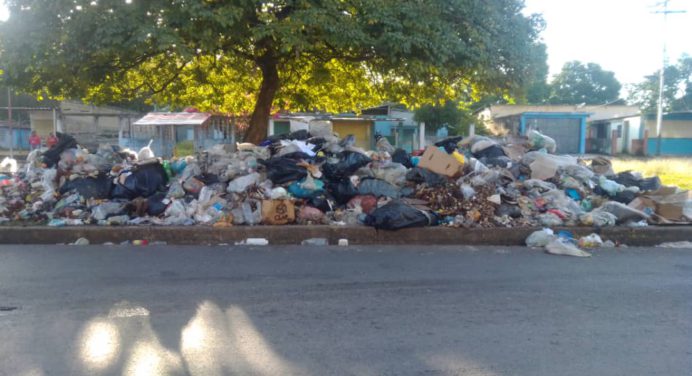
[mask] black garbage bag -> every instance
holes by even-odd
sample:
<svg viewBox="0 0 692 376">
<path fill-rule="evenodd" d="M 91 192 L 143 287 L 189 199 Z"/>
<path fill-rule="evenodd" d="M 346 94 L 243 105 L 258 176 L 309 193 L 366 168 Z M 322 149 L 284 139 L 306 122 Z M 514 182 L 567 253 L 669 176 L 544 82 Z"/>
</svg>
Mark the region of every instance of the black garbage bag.
<svg viewBox="0 0 692 376">
<path fill-rule="evenodd" d="M 342 179 L 344 180 L 333 182 L 335 181 L 328 182 L 326 186 L 327 190 L 332 196 L 339 205 L 345 204 L 360 193 L 358 190 L 352 183 L 349 179 Z"/>
<path fill-rule="evenodd" d="M 293 132 L 288 135 L 287 139 L 292 140 L 298 140 L 303 141 L 309 139 L 311 136 L 308 130 L 300 130 Z"/>
<path fill-rule="evenodd" d="M 361 195 L 372 195 L 376 197 L 381 197 L 400 198 L 401 194 L 399 188 L 391 184 L 386 181 L 379 179 L 371 178 L 361 180 L 361 181 L 358 187 L 358 193 Z"/>
<path fill-rule="evenodd" d="M 284 156 L 278 157 L 267 160 L 260 160 L 259 162 L 265 166 L 267 173 L 267 178 L 275 184 L 285 184 L 294 181 L 301 180 L 307 176 L 307 170 L 303 167 L 297 166 L 297 160 Z"/>
<path fill-rule="evenodd" d="M 630 171 L 626 171 L 617 174 L 612 180 L 627 187 L 632 186 L 636 186 L 642 191 L 654 191 L 658 190 L 661 186 L 661 182 L 660 177 L 656 176 L 649 178 L 642 178 L 634 174 Z"/>
<path fill-rule="evenodd" d="M 372 161 L 369 157 L 361 153 L 349 151 L 344 151 L 339 154 L 340 161 L 336 163 L 328 163 L 323 166 L 323 172 L 328 180 L 336 181 L 340 181 L 354 174 L 359 169 Z"/>
<path fill-rule="evenodd" d="M 59 193 L 63 195 L 69 192 L 78 192 L 83 198 L 104 199 L 109 198 L 112 190 L 112 181 L 108 176 L 101 174 L 95 178 L 87 177 L 79 178 L 65 182 L 60 188 Z"/>
<path fill-rule="evenodd" d="M 449 180 L 445 177 L 435 173 L 427 169 L 416 167 L 408 171 L 406 175 L 406 180 L 411 181 L 417 183 L 426 183 L 429 187 L 433 187 L 445 185 Z"/>
<path fill-rule="evenodd" d="M 376 209 L 369 215 L 365 218 L 365 225 L 378 229 L 391 230 L 395 230 L 412 227 L 420 227 L 429 226 L 437 224 L 437 219 L 433 213 L 428 212 L 421 210 L 397 200 L 394 200 L 389 203 L 381 207 Z"/>
<path fill-rule="evenodd" d="M 473 153 L 474 157 L 478 159 L 486 158 L 489 160 L 500 157 L 507 157 L 506 153 L 502 147 L 498 145 L 492 145 L 475 153 Z"/>
<path fill-rule="evenodd" d="M 450 137 L 440 141 L 436 142 L 434 145 L 438 147 L 443 147 L 448 154 L 450 154 L 457 149 L 457 144 L 464 138 L 461 136 L 456 136 L 454 137 Z"/>
<path fill-rule="evenodd" d="M 160 163 L 153 163 L 149 164 L 136 166 L 126 178 L 124 184 L 115 184 L 112 193 L 112 198 L 132 199 L 139 197 L 149 197 L 160 191 L 164 191 L 168 180 L 166 173 L 163 167 Z"/>
<path fill-rule="evenodd" d="M 483 157 L 479 159 L 479 161 L 488 167 L 497 167 L 506 168 L 511 165 L 512 165 L 512 161 L 509 157 L 503 156 L 500 156 L 496 157 Z"/>
<path fill-rule="evenodd" d="M 195 176 L 195 178 L 203 183 L 205 184 L 203 185 L 209 186 L 220 182 L 218 175 L 207 173 L 202 173 L 202 174 Z"/>
<path fill-rule="evenodd" d="M 334 210 L 334 206 L 330 199 L 324 193 L 320 193 L 314 195 L 306 200 L 307 204 L 320 210 L 324 212 L 330 212 Z"/>
<path fill-rule="evenodd" d="M 631 202 L 637 197 L 637 193 L 634 192 L 629 190 L 625 190 L 621 192 L 619 192 L 614 196 L 612 198 L 613 201 L 616 201 L 627 205 Z"/>
<path fill-rule="evenodd" d="M 407 168 L 411 168 L 413 167 L 409 154 L 403 149 L 400 148 L 396 149 L 392 155 L 392 161 L 401 164 Z"/>
<path fill-rule="evenodd" d="M 495 215 L 499 216 L 503 216 L 506 215 L 512 218 L 520 218 L 522 215 L 521 210 L 518 205 L 513 205 L 506 203 L 502 203 L 501 205 L 497 207 L 495 211 Z"/>
<path fill-rule="evenodd" d="M 54 147 L 43 153 L 42 157 L 43 161 L 49 168 L 57 165 L 60 160 L 60 156 L 65 150 L 75 148 L 77 147 L 77 143 L 75 139 L 70 135 L 58 132 L 57 131 L 56 135 L 58 139 L 58 143 Z"/>
<path fill-rule="evenodd" d="M 167 201 L 166 193 L 160 192 L 153 195 L 147 199 L 147 214 L 151 216 L 158 216 L 164 213 L 168 206 Z"/>
</svg>

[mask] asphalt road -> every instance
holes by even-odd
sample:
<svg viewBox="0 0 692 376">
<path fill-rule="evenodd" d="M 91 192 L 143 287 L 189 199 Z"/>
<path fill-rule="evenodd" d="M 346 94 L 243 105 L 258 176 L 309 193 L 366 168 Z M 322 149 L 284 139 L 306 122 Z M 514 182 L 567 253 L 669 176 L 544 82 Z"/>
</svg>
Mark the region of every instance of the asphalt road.
<svg viewBox="0 0 692 376">
<path fill-rule="evenodd" d="M 523 248 L 441 247 L 353 247 L 349 248 L 255 247 L 0 246 L 0 375 L 154 375 L 167 374 L 220 375 L 488 375 L 690 375 L 692 371 L 692 249 L 636 249 L 598 251 L 589 259 L 554 256 Z"/>
</svg>

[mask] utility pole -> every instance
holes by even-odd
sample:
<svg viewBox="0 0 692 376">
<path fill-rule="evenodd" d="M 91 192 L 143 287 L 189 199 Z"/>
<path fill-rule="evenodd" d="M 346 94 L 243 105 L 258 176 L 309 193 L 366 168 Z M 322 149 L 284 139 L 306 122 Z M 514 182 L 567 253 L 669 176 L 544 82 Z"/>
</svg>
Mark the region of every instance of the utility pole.
<svg viewBox="0 0 692 376">
<path fill-rule="evenodd" d="M 12 123 L 12 109 L 11 94 L 11 90 L 9 86 L 8 85 L 7 92 L 7 96 L 8 118 L 8 127 L 10 143 L 10 158 L 14 158 L 13 149 L 14 139 Z"/>
<path fill-rule="evenodd" d="M 663 2 L 656 5 L 663 6 L 663 10 L 655 11 L 656 14 L 663 14 L 662 39 L 662 63 L 659 75 L 659 89 L 657 105 L 656 130 L 657 143 L 656 150 L 656 155 L 661 156 L 661 141 L 662 137 L 661 132 L 662 125 L 663 107 L 664 74 L 664 72 L 666 65 L 666 33 L 667 15 L 675 13 L 685 13 L 685 11 L 677 10 L 668 10 L 668 4 L 669 0 L 663 0 Z"/>
</svg>

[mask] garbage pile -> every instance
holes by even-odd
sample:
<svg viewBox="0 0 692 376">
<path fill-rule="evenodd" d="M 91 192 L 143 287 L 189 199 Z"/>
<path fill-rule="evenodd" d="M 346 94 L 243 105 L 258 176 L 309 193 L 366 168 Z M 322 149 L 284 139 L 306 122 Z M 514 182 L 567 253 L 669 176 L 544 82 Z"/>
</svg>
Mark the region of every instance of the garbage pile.
<svg viewBox="0 0 692 376">
<path fill-rule="evenodd" d="M 645 225 L 689 222 L 692 218 L 692 197 L 689 192 L 662 185 L 658 177 L 644 178 L 635 172 L 614 173 L 607 158 L 597 158 L 589 163 L 569 155 L 555 155 L 556 141 L 536 131 L 530 131 L 525 138 L 505 142 L 482 136 L 449 138 L 425 149 L 411 153 L 393 147 L 385 137 L 378 138 L 375 150 L 363 150 L 355 145 L 355 137 L 338 138 L 327 123 L 319 123 L 309 129 L 270 138 L 260 145 L 239 144 L 231 151 L 228 145 L 217 145 L 194 156 L 164 160 L 157 158 L 148 146 L 136 152 L 105 144 L 91 152 L 80 147 L 74 137 L 59 133 L 59 143 L 49 150 L 31 152 L 22 168 L 8 161 L 4 173 L 0 171 L 0 224 L 46 224 L 51 226 L 98 225 L 207 225 L 221 228 L 240 225 L 283 225 L 294 224 L 364 225 L 387 230 L 434 225 L 465 228 Z"/>
</svg>

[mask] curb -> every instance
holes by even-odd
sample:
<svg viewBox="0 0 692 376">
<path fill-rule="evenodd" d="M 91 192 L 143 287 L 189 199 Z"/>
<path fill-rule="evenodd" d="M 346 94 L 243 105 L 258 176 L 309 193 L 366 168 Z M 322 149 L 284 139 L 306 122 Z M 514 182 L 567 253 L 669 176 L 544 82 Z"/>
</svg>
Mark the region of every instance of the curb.
<svg viewBox="0 0 692 376">
<path fill-rule="evenodd" d="M 296 245 L 309 238 L 325 238 L 333 245 L 337 244 L 339 239 L 348 239 L 350 245 L 487 245 L 510 246 L 523 245 L 527 236 L 540 228 L 504 228 L 470 229 L 439 227 L 412 228 L 395 231 L 385 231 L 363 226 L 309 226 L 290 225 L 286 226 L 240 226 L 222 229 L 200 226 L 166 227 L 150 226 L 116 227 L 86 226 L 56 228 L 43 226 L 0 226 L 0 244 L 53 244 L 70 243 L 82 237 L 88 239 L 91 244 L 102 244 L 108 241 L 117 244 L 127 240 L 145 239 L 151 242 L 158 241 L 173 245 L 214 244 L 226 243 L 231 244 L 250 238 L 266 238 L 270 245 Z M 692 241 L 692 226 L 651 226 L 638 228 L 620 227 L 611 227 L 598 229 L 587 227 L 566 227 L 554 228 L 556 232 L 562 230 L 570 231 L 576 238 L 596 232 L 604 239 L 632 246 L 652 246 L 665 242 Z"/>
</svg>

